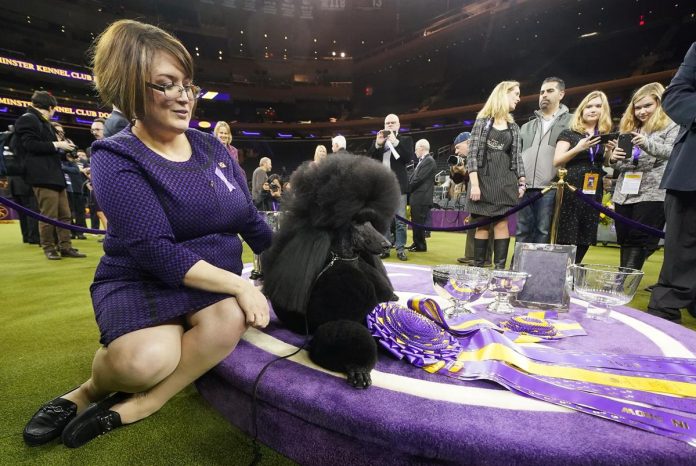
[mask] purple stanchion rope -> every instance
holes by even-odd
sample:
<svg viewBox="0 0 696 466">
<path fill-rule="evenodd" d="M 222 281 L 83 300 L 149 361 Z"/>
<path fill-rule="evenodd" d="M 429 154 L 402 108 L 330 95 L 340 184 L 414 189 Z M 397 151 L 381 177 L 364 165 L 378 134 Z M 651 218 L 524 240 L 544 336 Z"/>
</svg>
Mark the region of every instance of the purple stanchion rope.
<svg viewBox="0 0 696 466">
<path fill-rule="evenodd" d="M 0 204 L 3 204 L 15 210 L 31 217 L 35 218 L 39 221 L 50 224 L 57 227 L 81 233 L 100 234 L 106 234 L 106 230 L 92 229 L 70 224 L 66 224 L 57 220 L 45 216 L 41 214 L 26 208 L 4 197 L 0 197 Z"/>
<path fill-rule="evenodd" d="M 598 210 L 611 218 L 626 225 L 630 228 L 636 229 L 648 234 L 661 238 L 665 238 L 665 232 L 652 227 L 637 222 L 629 218 L 619 214 L 597 202 L 595 199 L 585 194 L 581 190 L 577 189 L 574 192 L 577 197 L 595 209 Z"/>
<path fill-rule="evenodd" d="M 507 211 L 503 214 L 498 216 L 486 218 L 477 222 L 468 224 L 463 226 L 449 227 L 436 227 L 425 225 L 416 224 L 400 216 L 396 215 L 396 219 L 413 227 L 419 228 L 431 231 L 463 231 L 494 223 L 511 215 L 535 202 L 545 194 L 541 192 L 537 192 L 528 199 Z"/>
</svg>

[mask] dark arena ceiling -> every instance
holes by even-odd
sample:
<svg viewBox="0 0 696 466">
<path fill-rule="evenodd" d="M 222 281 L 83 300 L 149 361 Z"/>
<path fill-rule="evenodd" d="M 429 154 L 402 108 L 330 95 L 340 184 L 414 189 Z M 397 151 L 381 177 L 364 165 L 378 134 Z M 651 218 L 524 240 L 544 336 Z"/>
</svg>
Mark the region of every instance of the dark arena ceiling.
<svg viewBox="0 0 696 466">
<path fill-rule="evenodd" d="M 191 53 L 196 63 L 196 82 L 216 98 L 201 99 L 194 124 L 224 120 L 232 122 L 236 138 L 255 137 L 274 139 L 288 135 L 290 139 L 325 138 L 339 132 L 354 137 L 369 136 L 380 121 L 389 112 L 399 113 L 410 130 L 466 127 L 494 85 L 505 78 L 521 81 L 523 100 L 515 115 L 524 119 L 536 108 L 538 87 L 545 76 L 563 77 L 569 90 L 565 103 L 572 108 L 591 87 L 600 87 L 609 93 L 613 105 L 623 107 L 632 90 L 655 79 L 667 84 L 689 45 L 696 39 L 696 2 L 680 0 L 178 0 L 24 0 L 3 2 L 3 29 L 0 43 L 0 115 L 5 125 L 21 113 L 21 105 L 35 89 L 49 89 L 68 110 L 60 121 L 76 130 L 87 129 L 92 118 L 110 109 L 101 107 L 91 84 L 86 52 L 93 38 L 110 22 L 125 17 L 157 24 L 178 36 Z"/>
</svg>

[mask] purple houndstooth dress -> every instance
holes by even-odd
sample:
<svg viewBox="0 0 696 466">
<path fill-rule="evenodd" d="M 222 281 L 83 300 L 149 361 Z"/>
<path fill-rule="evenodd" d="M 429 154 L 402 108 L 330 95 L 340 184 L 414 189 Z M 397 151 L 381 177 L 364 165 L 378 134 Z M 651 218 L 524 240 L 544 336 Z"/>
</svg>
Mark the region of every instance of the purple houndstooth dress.
<svg viewBox="0 0 696 466">
<path fill-rule="evenodd" d="M 154 326 L 202 309 L 230 296 L 184 287 L 183 276 L 197 262 L 202 260 L 239 275 L 242 271 L 240 234 L 254 252 L 259 253 L 269 246 L 272 232 L 254 207 L 241 168 L 229 156 L 223 145 L 212 136 L 195 130 L 185 131 L 193 151 L 187 162 L 170 162 L 147 148 L 131 131 L 130 127 L 116 135 L 93 144 L 91 167 L 93 184 L 100 205 L 108 220 L 108 230 L 104 243 L 105 254 L 101 259 L 90 289 L 97 322 L 101 333 L 100 342 L 105 345 L 122 335 L 140 329 Z"/>
</svg>

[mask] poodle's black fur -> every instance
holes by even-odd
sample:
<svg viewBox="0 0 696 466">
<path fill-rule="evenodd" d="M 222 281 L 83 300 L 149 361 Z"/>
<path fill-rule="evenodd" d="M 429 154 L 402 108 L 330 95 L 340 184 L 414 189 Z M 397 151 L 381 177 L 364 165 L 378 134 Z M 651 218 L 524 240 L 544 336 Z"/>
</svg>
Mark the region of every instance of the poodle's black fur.
<svg viewBox="0 0 696 466">
<path fill-rule="evenodd" d="M 371 385 L 370 372 L 377 362 L 377 347 L 365 325 L 365 317 L 378 303 L 391 300 L 393 289 L 378 254 L 390 246 L 380 232 L 386 231 L 398 206 L 400 191 L 394 173 L 380 163 L 365 157 L 339 154 L 319 163 L 305 163 L 292 175 L 290 195 L 284 204 L 285 213 L 271 247 L 263 253 L 264 290 L 281 322 L 294 331 L 305 334 L 306 325 L 313 336 L 309 357 L 316 363 L 326 369 L 348 373 L 348 382 L 359 389 Z"/>
</svg>

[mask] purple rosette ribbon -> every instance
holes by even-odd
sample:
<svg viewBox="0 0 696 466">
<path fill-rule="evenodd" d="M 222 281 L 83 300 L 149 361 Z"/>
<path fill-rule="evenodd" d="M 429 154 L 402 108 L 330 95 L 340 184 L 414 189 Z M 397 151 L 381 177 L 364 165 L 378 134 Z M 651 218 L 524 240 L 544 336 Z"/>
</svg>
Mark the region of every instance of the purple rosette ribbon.
<svg viewBox="0 0 696 466">
<path fill-rule="evenodd" d="M 445 360 L 454 360 L 461 351 L 458 341 L 450 334 L 431 320 L 396 303 L 390 302 L 379 304 L 367 317 L 367 327 L 383 347 L 399 359 L 405 358 L 415 366 L 420 367 Z"/>
</svg>

